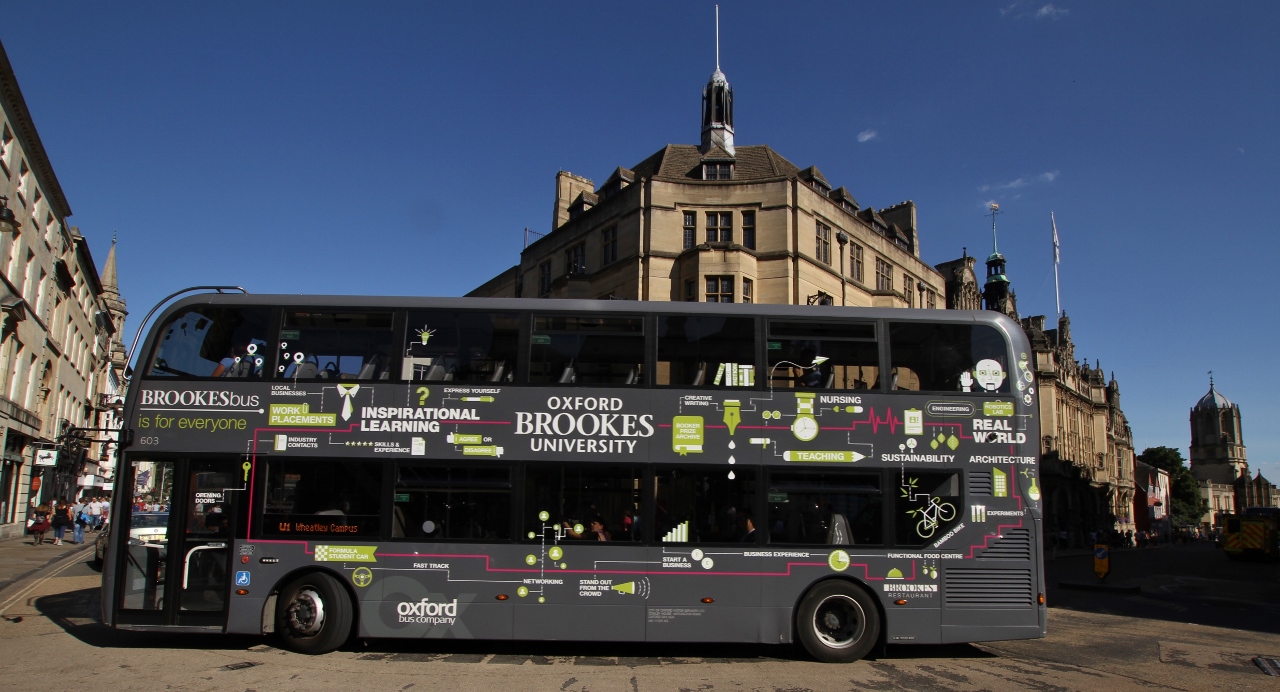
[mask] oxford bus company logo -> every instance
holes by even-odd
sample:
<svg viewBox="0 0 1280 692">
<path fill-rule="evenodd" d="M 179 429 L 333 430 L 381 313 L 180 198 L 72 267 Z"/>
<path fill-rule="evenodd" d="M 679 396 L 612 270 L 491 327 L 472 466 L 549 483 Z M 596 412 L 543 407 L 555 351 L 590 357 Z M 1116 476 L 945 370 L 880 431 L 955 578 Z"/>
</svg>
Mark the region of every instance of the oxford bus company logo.
<svg viewBox="0 0 1280 692">
<path fill-rule="evenodd" d="M 400 602 L 397 607 L 398 621 L 404 623 L 438 625 L 436 624 L 453 625 L 457 618 L 457 598 L 453 599 L 451 603 L 433 602 L 426 597 L 417 602 Z"/>
</svg>

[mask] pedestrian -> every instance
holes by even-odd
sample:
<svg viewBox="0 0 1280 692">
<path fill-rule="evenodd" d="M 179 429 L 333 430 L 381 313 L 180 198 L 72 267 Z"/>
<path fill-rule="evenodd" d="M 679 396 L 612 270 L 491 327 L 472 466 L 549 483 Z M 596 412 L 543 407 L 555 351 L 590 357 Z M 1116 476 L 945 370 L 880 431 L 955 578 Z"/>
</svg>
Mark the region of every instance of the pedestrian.
<svg viewBox="0 0 1280 692">
<path fill-rule="evenodd" d="M 102 496 L 100 499 L 101 509 L 101 516 L 100 527 L 105 526 L 110 520 L 110 514 L 111 504 L 108 496 Z"/>
<path fill-rule="evenodd" d="M 90 520 L 89 524 L 95 531 L 100 530 L 103 512 L 102 503 L 98 497 L 95 497 L 89 504 L 89 508 Z"/>
<path fill-rule="evenodd" d="M 84 540 L 84 530 L 87 522 L 85 520 L 87 515 L 85 513 L 86 505 L 82 499 L 77 501 L 72 505 L 70 510 L 74 526 L 73 537 L 74 544 L 83 544 Z"/>
<path fill-rule="evenodd" d="M 44 543 L 44 539 L 45 533 L 50 529 L 50 523 L 49 519 L 51 511 L 48 505 L 42 503 L 34 509 L 34 520 L 29 528 L 34 538 L 33 545 L 40 545 Z"/>
<path fill-rule="evenodd" d="M 55 535 L 53 545 L 58 546 L 63 545 L 63 537 L 67 528 L 73 526 L 70 514 L 70 509 L 67 501 L 56 501 L 51 522 Z"/>
</svg>

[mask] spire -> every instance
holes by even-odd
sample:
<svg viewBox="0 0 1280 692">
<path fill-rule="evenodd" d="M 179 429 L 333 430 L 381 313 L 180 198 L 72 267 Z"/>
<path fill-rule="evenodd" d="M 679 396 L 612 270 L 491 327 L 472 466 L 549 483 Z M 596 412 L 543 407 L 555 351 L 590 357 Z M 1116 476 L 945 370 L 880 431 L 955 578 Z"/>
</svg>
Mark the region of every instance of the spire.
<svg viewBox="0 0 1280 692">
<path fill-rule="evenodd" d="M 101 282 L 105 290 L 109 292 L 118 294 L 117 262 L 116 257 L 116 246 L 117 240 L 113 232 L 112 244 L 107 257 L 101 277 Z"/>
<path fill-rule="evenodd" d="M 983 295 L 986 309 L 1001 312 L 1016 320 L 1018 316 L 1015 295 L 1011 289 L 1009 280 L 1006 273 L 1004 256 L 998 252 L 996 229 L 996 218 L 999 211 L 999 205 L 993 202 L 990 206 L 990 214 L 992 218 L 993 252 L 986 260 L 987 274 L 983 290 Z"/>
<path fill-rule="evenodd" d="M 719 17 L 717 4 L 716 9 L 716 68 L 703 91 L 701 153 L 705 156 L 717 146 L 730 156 L 735 156 L 733 116 L 732 89 L 720 68 L 719 49 Z"/>
</svg>

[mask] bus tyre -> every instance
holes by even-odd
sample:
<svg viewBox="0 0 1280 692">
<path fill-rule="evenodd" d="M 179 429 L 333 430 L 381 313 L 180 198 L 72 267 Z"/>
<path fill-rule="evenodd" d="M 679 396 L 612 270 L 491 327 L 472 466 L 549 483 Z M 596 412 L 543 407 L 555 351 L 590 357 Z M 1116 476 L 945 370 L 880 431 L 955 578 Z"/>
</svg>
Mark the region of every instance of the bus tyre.
<svg viewBox="0 0 1280 692">
<path fill-rule="evenodd" d="M 810 590 L 801 602 L 797 612 L 796 626 L 799 640 L 810 654 L 821 662 L 844 663 L 859 660 L 869 652 L 878 640 L 880 631 L 880 616 L 871 598 L 864 590 L 848 582 L 832 580 L 820 583 Z"/>
<path fill-rule="evenodd" d="M 285 648 L 299 653 L 316 655 L 334 651 L 346 642 L 352 630 L 353 608 L 346 591 L 338 581 L 328 574 L 317 572 L 302 576 L 290 583 L 279 592 L 276 609 L 276 632 L 281 636 Z"/>
</svg>

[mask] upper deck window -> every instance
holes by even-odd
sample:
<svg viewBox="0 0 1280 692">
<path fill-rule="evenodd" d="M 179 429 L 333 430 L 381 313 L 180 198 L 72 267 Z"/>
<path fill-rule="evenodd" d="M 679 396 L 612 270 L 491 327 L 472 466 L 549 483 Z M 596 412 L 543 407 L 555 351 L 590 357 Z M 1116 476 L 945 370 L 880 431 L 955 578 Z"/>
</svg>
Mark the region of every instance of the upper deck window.
<svg viewBox="0 0 1280 692">
<path fill-rule="evenodd" d="M 655 375 L 655 384 L 661 386 L 755 386 L 755 354 L 754 319 L 713 316 L 658 316 L 658 354 Z"/>
<path fill-rule="evenodd" d="M 268 344 L 272 329 L 270 308 L 195 305 L 174 315 L 160 331 L 160 339 L 146 373 L 150 377 L 216 377 L 261 378 L 269 366 Z"/>
<path fill-rule="evenodd" d="M 516 371 L 519 334 L 519 316 L 515 313 L 491 313 L 472 311 L 438 310 L 410 311 L 400 379 L 412 381 L 512 382 Z"/>
<path fill-rule="evenodd" d="M 975 393 L 1007 393 L 1011 391 L 1010 378 L 1017 375 L 1009 371 L 1008 347 L 1000 331 L 986 325 L 968 324 L 889 323 L 893 390 L 906 390 Z"/>
<path fill-rule="evenodd" d="M 769 325 L 769 336 L 767 342 L 767 357 L 770 364 L 770 387 L 810 389 L 870 389 L 878 386 L 879 358 L 875 323 L 772 321 Z"/>
<path fill-rule="evenodd" d="M 598 316 L 584 314 L 580 315 L 536 315 L 533 319 L 533 329 L 530 339 L 530 383 L 621 385 L 641 384 L 643 378 L 644 344 L 643 318 L 639 316 Z"/>
<path fill-rule="evenodd" d="M 286 378 L 300 379 L 360 380 L 389 379 L 393 349 L 392 312 L 353 312 L 310 310 L 286 310 L 279 340 L 280 354 L 277 370 Z"/>
</svg>

